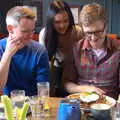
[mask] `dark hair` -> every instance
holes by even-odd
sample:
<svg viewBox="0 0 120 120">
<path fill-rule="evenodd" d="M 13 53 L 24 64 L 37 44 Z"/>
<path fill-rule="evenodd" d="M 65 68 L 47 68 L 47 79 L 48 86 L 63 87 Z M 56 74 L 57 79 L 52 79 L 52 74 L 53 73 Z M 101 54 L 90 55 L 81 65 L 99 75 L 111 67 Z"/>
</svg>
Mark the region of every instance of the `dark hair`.
<svg viewBox="0 0 120 120">
<path fill-rule="evenodd" d="M 55 15 L 61 12 L 61 11 L 65 11 L 68 15 L 69 19 L 69 25 L 68 29 L 71 29 L 74 24 L 74 21 L 72 13 L 69 6 L 66 2 L 59 0 L 55 1 L 53 1 L 50 3 L 50 7 L 48 9 L 47 16 L 46 27 L 45 42 L 46 47 L 48 51 L 49 58 L 51 59 L 51 58 L 56 52 L 58 45 L 58 34 L 54 28 L 53 25 Z"/>
</svg>

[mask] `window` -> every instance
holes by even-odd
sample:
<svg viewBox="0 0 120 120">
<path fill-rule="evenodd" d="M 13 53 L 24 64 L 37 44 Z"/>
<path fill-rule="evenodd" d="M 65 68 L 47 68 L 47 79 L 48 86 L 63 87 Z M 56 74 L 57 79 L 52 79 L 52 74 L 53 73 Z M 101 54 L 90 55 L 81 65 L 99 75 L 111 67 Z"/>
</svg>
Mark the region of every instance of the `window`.
<svg viewBox="0 0 120 120">
<path fill-rule="evenodd" d="M 74 19 L 76 25 L 77 24 L 79 23 L 79 16 L 80 10 L 80 6 L 72 6 L 71 9 Z"/>
</svg>

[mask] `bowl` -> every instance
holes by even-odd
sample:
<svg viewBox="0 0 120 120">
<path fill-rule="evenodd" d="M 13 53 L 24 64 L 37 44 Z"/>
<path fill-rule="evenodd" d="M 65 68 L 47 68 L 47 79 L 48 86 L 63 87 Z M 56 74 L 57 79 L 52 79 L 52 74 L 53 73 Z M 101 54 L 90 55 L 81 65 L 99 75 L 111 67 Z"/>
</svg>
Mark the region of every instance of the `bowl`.
<svg viewBox="0 0 120 120">
<path fill-rule="evenodd" d="M 97 120 L 111 120 L 111 109 L 112 109 L 110 105 L 101 103 L 96 103 L 98 104 L 92 104 L 90 107 L 91 114 L 92 114 L 94 119 Z"/>
</svg>

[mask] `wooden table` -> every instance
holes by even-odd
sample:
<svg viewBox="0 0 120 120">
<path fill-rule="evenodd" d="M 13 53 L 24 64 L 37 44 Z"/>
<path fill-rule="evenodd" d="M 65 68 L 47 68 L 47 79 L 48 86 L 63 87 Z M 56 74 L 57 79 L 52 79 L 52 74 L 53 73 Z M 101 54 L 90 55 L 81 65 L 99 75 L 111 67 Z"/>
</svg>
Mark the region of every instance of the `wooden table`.
<svg viewBox="0 0 120 120">
<path fill-rule="evenodd" d="M 39 119 L 35 118 L 32 118 L 32 117 L 30 114 L 27 118 L 27 120 L 57 120 L 57 113 L 58 105 L 60 101 L 62 98 L 52 97 L 50 97 L 48 101 L 48 103 L 50 107 L 50 115 L 48 117 L 44 118 L 37 118 Z"/>
</svg>

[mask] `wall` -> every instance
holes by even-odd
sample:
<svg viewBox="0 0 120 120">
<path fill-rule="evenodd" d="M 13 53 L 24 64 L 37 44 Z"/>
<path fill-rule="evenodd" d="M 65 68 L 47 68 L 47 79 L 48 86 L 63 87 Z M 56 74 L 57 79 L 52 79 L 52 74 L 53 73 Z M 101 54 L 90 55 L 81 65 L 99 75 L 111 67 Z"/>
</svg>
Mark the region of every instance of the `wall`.
<svg viewBox="0 0 120 120">
<path fill-rule="evenodd" d="M 0 33 L 7 34 L 8 33 L 6 29 L 6 25 L 5 20 L 7 11 L 14 6 L 18 5 L 22 5 L 22 0 L 2 0 L 2 2 L 0 4 Z"/>
<path fill-rule="evenodd" d="M 120 35 L 120 0 L 112 0 L 111 7 L 111 31 L 112 33 L 116 33 Z"/>
<path fill-rule="evenodd" d="M 105 8 L 107 12 L 108 18 L 108 32 L 110 33 L 114 33 L 120 35 L 120 0 L 65 0 L 70 6 L 75 5 L 73 6 L 77 5 L 82 6 L 86 4 L 86 3 L 97 2 L 103 5 L 104 5 Z M 49 0 L 44 0 L 47 1 Z M 47 7 L 46 5 L 45 7 Z"/>
<path fill-rule="evenodd" d="M 16 5 L 27 4 L 25 5 L 37 6 L 38 10 L 38 21 L 36 25 L 37 32 L 39 32 L 41 28 L 45 25 L 46 18 L 46 14 L 49 4 L 52 0 L 4 0 L 0 5 L 0 32 L 4 33 L 8 32 L 6 31 L 5 18 L 6 12 L 12 7 Z M 75 5 L 73 6 L 77 5 L 82 6 L 87 3 L 94 2 L 98 1 L 96 2 L 103 4 L 106 9 L 108 16 L 108 32 L 113 33 L 119 34 L 120 36 L 120 0 L 65 0 L 70 6 Z"/>
</svg>

